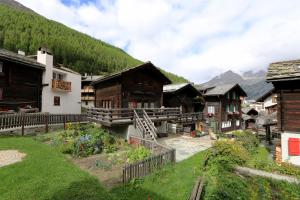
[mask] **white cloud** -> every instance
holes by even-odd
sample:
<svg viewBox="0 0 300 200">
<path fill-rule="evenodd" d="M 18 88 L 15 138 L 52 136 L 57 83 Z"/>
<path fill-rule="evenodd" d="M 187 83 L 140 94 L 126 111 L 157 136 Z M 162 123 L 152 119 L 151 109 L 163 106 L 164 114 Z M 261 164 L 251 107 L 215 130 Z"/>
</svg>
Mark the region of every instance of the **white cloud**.
<svg viewBox="0 0 300 200">
<path fill-rule="evenodd" d="M 300 44 L 299 26 L 300 18 L 300 0 L 228 0 L 224 1 L 212 0 L 190 0 L 186 1 L 178 0 L 98 0 L 82 3 L 78 0 L 74 0 L 66 6 L 60 0 L 49 0 L 45 1 L 35 0 L 17 0 L 22 4 L 49 18 L 65 24 L 75 29 L 118 46 L 126 49 L 128 53 L 137 58 L 145 61 L 150 60 L 157 65 L 169 71 L 186 77 L 194 82 L 204 82 L 221 72 L 231 69 L 238 72 L 253 70 L 265 69 L 269 63 L 278 60 L 299 58 Z"/>
</svg>

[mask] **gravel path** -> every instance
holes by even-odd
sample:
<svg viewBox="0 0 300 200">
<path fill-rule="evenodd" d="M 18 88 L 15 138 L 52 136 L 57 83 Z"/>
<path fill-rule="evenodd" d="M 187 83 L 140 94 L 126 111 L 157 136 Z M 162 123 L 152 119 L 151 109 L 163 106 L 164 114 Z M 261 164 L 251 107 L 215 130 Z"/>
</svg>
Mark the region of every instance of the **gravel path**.
<svg viewBox="0 0 300 200">
<path fill-rule="evenodd" d="M 277 173 L 272 173 L 260 170 L 248 168 L 246 167 L 236 167 L 236 171 L 239 173 L 248 175 L 252 175 L 265 177 L 277 180 L 286 181 L 291 183 L 295 183 L 299 184 L 300 183 L 299 179 L 292 177 L 284 175 L 276 174 Z"/>
<path fill-rule="evenodd" d="M 1 150 L 0 153 L 0 167 L 6 166 L 17 162 L 22 161 L 22 160 L 26 155 L 27 154 L 21 153 L 17 150 Z"/>
</svg>

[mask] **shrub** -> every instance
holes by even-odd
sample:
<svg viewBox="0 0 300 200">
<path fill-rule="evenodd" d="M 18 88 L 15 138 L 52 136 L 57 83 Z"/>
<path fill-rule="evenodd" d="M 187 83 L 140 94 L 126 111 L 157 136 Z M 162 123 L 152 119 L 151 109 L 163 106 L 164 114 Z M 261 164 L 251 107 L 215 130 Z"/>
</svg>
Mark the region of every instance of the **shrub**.
<svg viewBox="0 0 300 200">
<path fill-rule="evenodd" d="M 235 165 L 241 165 L 245 163 L 249 157 L 249 156 L 246 150 L 241 144 L 240 142 L 231 140 L 218 140 L 208 152 L 206 156 L 206 158 L 205 165 L 209 166 L 216 165 L 221 167 L 222 168 L 232 169 Z"/>
<path fill-rule="evenodd" d="M 128 157 L 127 162 L 132 163 L 136 162 L 137 161 L 142 160 L 150 156 L 151 156 L 151 151 L 148 149 L 142 146 L 139 147 L 135 149 L 130 150 L 128 153 Z"/>
<path fill-rule="evenodd" d="M 234 200 L 239 199 L 241 200 L 248 199 L 249 189 L 245 180 L 240 177 L 221 168 L 214 166 L 212 166 L 205 174 L 206 186 L 204 192 L 204 199 L 217 200 L 223 199 L 230 200 Z"/>
<path fill-rule="evenodd" d="M 237 140 L 241 142 L 244 147 L 251 153 L 254 153 L 257 148 L 259 145 L 259 141 L 257 137 L 250 131 L 235 131 L 232 133 L 236 138 Z"/>
</svg>

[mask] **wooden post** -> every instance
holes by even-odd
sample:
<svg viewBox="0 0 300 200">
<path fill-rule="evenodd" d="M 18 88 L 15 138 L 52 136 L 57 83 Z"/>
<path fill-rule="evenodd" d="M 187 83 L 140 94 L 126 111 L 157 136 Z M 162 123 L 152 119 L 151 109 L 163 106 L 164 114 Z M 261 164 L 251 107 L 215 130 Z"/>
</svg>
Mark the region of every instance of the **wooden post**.
<svg viewBox="0 0 300 200">
<path fill-rule="evenodd" d="M 64 125 L 64 130 L 66 130 L 66 115 L 64 115 L 64 123 L 63 121 Z"/>
<path fill-rule="evenodd" d="M 22 136 L 24 136 L 24 132 L 25 120 L 24 118 L 26 117 L 22 114 L 21 117 L 22 115 Z"/>
<path fill-rule="evenodd" d="M 48 133 L 49 129 L 49 113 L 46 113 L 45 118 L 45 132 Z"/>
</svg>

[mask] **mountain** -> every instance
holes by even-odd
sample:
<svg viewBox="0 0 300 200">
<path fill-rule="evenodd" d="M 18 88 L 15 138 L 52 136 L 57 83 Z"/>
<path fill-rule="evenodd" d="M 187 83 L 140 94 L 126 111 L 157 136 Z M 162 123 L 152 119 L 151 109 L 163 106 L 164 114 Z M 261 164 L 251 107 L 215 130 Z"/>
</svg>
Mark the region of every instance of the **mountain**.
<svg viewBox="0 0 300 200">
<path fill-rule="evenodd" d="M 229 70 L 221 74 L 220 75 L 213 78 L 209 81 L 203 84 L 206 87 L 212 86 L 226 84 L 237 83 L 241 83 L 245 80 L 238 74 L 233 72 L 234 71 Z"/>
<path fill-rule="evenodd" d="M 0 48 L 4 48 L 15 52 L 20 49 L 22 50 L 28 55 L 36 54 L 36 50 L 41 46 L 45 46 L 51 49 L 56 63 L 60 63 L 72 69 L 81 73 L 103 74 L 107 74 L 124 69 L 124 68 L 133 67 L 142 63 L 142 62 L 134 58 L 121 49 L 72 29 L 60 23 L 48 19 L 36 13 L 30 9 L 15 1 L 11 0 L 0 0 Z M 188 82 L 184 78 L 162 70 L 173 82 Z"/>
<path fill-rule="evenodd" d="M 272 84 L 268 83 L 265 82 L 265 78 L 266 72 L 262 70 L 258 71 L 259 72 L 248 71 L 240 75 L 230 70 L 227 71 L 217 76 L 205 83 L 201 84 L 202 87 L 208 87 L 217 85 L 228 84 L 238 84 L 244 89 L 248 96 L 247 99 L 254 99 L 254 100 L 261 96 L 273 88 Z"/>
</svg>

